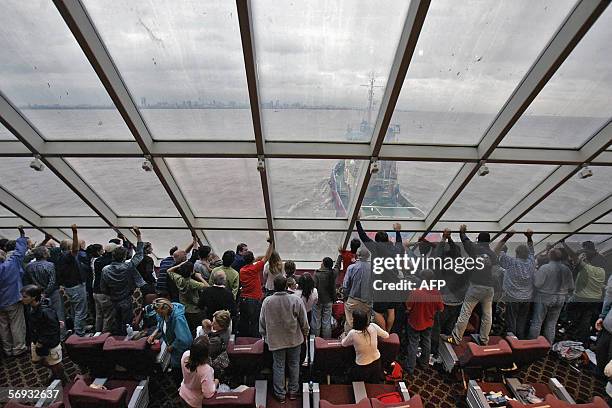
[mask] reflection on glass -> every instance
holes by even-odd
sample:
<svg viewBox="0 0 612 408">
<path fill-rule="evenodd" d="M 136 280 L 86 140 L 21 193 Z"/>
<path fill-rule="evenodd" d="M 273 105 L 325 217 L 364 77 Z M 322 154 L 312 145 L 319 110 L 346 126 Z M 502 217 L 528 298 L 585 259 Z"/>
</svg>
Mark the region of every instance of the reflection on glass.
<svg viewBox="0 0 612 408">
<path fill-rule="evenodd" d="M 369 141 L 372 135 L 373 123 L 379 109 L 377 102 L 383 94 L 410 1 L 392 0 L 383 2 L 373 2 L 365 0 L 319 0 L 304 2 L 279 2 L 271 0 L 252 1 L 254 38 L 256 52 L 264 135 L 269 140 Z M 368 89 L 373 78 L 377 98 L 368 99 Z M 359 138 L 349 137 L 353 130 L 359 130 Z"/>
<path fill-rule="evenodd" d="M 441 0 L 431 2 L 391 123 L 401 126 L 399 143 L 458 144 L 475 145 L 575 3 L 574 0 L 553 0 L 534 2 L 530 0 L 503 1 L 497 2 L 478 1 L 462 2 L 460 6 L 453 0 Z"/>
<path fill-rule="evenodd" d="M 472 220 L 479 221 L 497 221 L 552 172 L 557 166 L 538 165 L 498 164 L 492 163 L 487 165 L 490 172 L 487 176 L 473 178 L 442 217 L 443 220 L 464 221 Z"/>
<path fill-rule="evenodd" d="M 609 56 L 612 54 L 612 9 L 608 8 L 595 23 L 546 85 L 501 143 L 502 146 L 522 146 L 579 148 L 611 118 L 610 100 L 612 93 L 612 62 Z"/>
<path fill-rule="evenodd" d="M 32 209 L 42 216 L 85 216 L 96 215 L 93 211 L 48 168 L 39 173 L 29 167 L 32 158 L 0 158 L 0 185 Z"/>
<path fill-rule="evenodd" d="M 83 179 L 109 206 L 118 216 L 180 216 L 155 173 L 151 171 L 147 172 L 141 168 L 142 160 L 134 158 L 71 158 L 65 160 Z"/>
<path fill-rule="evenodd" d="M 268 163 L 274 217 L 305 218 L 345 218 L 348 206 L 353 196 L 356 192 L 359 168 L 364 161 L 347 160 L 307 159 L 270 159 Z"/>
<path fill-rule="evenodd" d="M 155 139 L 166 140 L 220 139 L 241 140 L 254 138 L 238 21 L 235 2 L 220 0 L 188 0 L 177 2 L 132 2 L 85 0 L 85 5 L 120 71 Z"/>
<path fill-rule="evenodd" d="M 275 234 L 277 242 L 276 248 L 283 260 L 312 261 L 321 261 L 325 257 L 330 257 L 335 261 L 338 253 L 337 249 L 342 243 L 345 233 L 341 232 L 313 231 L 277 231 Z"/>
<path fill-rule="evenodd" d="M 569 222 L 574 219 L 605 198 L 612 194 L 612 183 L 609 182 L 612 178 L 612 167 L 602 167 L 593 168 L 593 176 L 582 180 L 577 173 L 571 179 L 567 181 L 521 219 L 521 222 Z"/>
<path fill-rule="evenodd" d="M 220 257 L 223 253 L 223 252 L 229 250 L 236 251 L 238 243 L 247 243 L 248 249 L 254 253 L 255 257 L 264 255 L 268 245 L 266 241 L 268 235 L 268 231 L 251 231 L 229 230 L 207 230 L 203 231 Z"/>
<path fill-rule="evenodd" d="M 460 164 L 454 163 L 409 162 L 380 161 L 380 170 L 372 176 L 361 207 L 362 218 L 409 219 L 424 219 L 460 168 Z"/>
<path fill-rule="evenodd" d="M 265 213 L 260 176 L 257 170 L 257 159 L 182 159 L 168 158 L 166 161 L 190 206 L 196 217 L 231 217 L 254 218 L 265 218 Z"/>
<path fill-rule="evenodd" d="M 133 139 L 129 131 L 72 34 L 52 2 L 7 0 L 3 1 L 0 19 L 0 90 L 15 104 L 46 139 L 89 139 L 106 140 Z"/>
</svg>

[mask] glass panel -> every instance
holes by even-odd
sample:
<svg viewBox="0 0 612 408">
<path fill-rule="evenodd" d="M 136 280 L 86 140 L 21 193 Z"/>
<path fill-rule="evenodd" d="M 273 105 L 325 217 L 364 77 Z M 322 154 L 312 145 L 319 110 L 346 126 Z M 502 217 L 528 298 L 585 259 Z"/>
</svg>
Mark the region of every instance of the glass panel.
<svg viewBox="0 0 612 408">
<path fill-rule="evenodd" d="M 0 205 L 0 217 L 14 217 L 15 215 L 11 212 Z"/>
<path fill-rule="evenodd" d="M 481 177 L 474 177 L 442 217 L 443 220 L 464 221 L 470 220 L 485 221 L 497 221 L 553 171 L 557 166 L 539 165 L 493 164 L 487 165 L 491 174 Z"/>
<path fill-rule="evenodd" d="M 0 87 L 5 94 L 41 132 L 46 139 L 102 139 L 106 140 L 133 139 L 129 131 L 72 34 L 52 2 L 8 0 L 3 3 L 0 24 Z"/>
<path fill-rule="evenodd" d="M 612 185 L 610 181 L 612 178 L 612 167 L 602 167 L 593 168 L 593 176 L 586 179 L 581 179 L 579 175 L 575 175 L 556 190 L 523 218 L 520 222 L 570 222 L 603 199 L 612 194 Z"/>
<path fill-rule="evenodd" d="M 306 2 L 280 2 L 272 0 L 252 1 L 253 22 L 264 133 L 268 140 L 282 140 L 369 141 L 372 135 L 373 123 L 379 109 L 378 105 L 388 77 L 410 1 L 392 0 L 383 3 L 364 0 L 318 0 Z"/>
<path fill-rule="evenodd" d="M 231 250 L 236 251 L 238 244 L 245 243 L 248 245 L 248 249 L 254 253 L 255 257 L 264 255 L 268 245 L 266 241 L 268 235 L 268 231 L 251 231 L 229 230 L 208 230 L 203 232 L 210 241 L 211 245 L 220 257 L 226 250 Z"/>
<path fill-rule="evenodd" d="M 109 229 L 94 229 L 78 228 L 78 234 L 79 240 L 85 240 L 86 245 L 97 244 L 106 245 L 109 241 L 109 240 L 117 237 L 117 233 L 113 230 Z M 72 233 L 71 229 L 61 229 L 68 237 L 72 237 Z M 128 239 L 132 242 L 136 242 L 135 237 L 129 235 Z M 78 220 L 75 221 L 78 223 Z"/>
<path fill-rule="evenodd" d="M 335 261 L 338 254 L 337 246 L 341 245 L 345 232 L 306 231 L 277 231 L 275 234 L 277 242 L 276 248 L 283 260 L 308 261 L 320 261 L 325 257 L 330 257 Z"/>
<path fill-rule="evenodd" d="M 196 217 L 228 217 L 265 218 L 265 211 L 261 186 L 260 176 L 257 170 L 257 159 L 182 159 L 168 158 L 166 161 Z"/>
<path fill-rule="evenodd" d="M 612 53 L 612 9 L 608 8 L 588 32 L 507 135 L 501 144 L 503 146 L 525 146 L 579 148 L 603 125 L 610 119 L 610 97 L 612 93 L 612 83 L 610 76 L 612 65 L 609 57 Z"/>
<path fill-rule="evenodd" d="M 28 238 L 35 243 L 41 243 L 44 239 L 44 234 L 35 228 L 27 227 L 27 223 L 24 222 L 23 224 L 25 228 L 25 233 Z M 14 229 L 0 229 L 0 238 L 5 238 L 11 240 L 15 240 L 19 237 L 19 233 L 16 228 Z"/>
<path fill-rule="evenodd" d="M 580 245 L 586 241 L 593 241 L 596 245 L 601 243 L 612 238 L 612 235 L 598 234 L 600 235 L 592 234 L 575 234 L 567 238 L 566 237 L 566 242 L 574 242 Z"/>
<path fill-rule="evenodd" d="M 12 194 L 39 214 L 43 216 L 87 216 L 96 214 L 90 208 L 51 171 L 46 168 L 41 172 L 37 172 L 29 168 L 31 158 L 23 157 L 19 158 L 0 158 L 0 165 L 0 184 Z"/>
<path fill-rule="evenodd" d="M 357 187 L 357 177 L 363 161 L 347 160 L 338 161 L 322 159 L 269 159 L 269 166 L 270 187 L 272 195 L 271 199 L 275 217 L 308 218 L 346 218 L 346 210 Z"/>
<path fill-rule="evenodd" d="M 221 0 L 166 2 L 135 2 L 85 0 L 85 5 L 138 105 L 155 139 L 164 140 L 193 139 L 222 139 L 241 140 L 254 138 L 237 14 L 234 2 Z"/>
<path fill-rule="evenodd" d="M 415 219 L 424 219 L 461 167 L 459 163 L 404 162 L 403 162 L 381 161 L 379 172 L 374 174 L 371 179 L 361 207 L 362 218 Z"/>
<path fill-rule="evenodd" d="M 179 214 L 156 175 L 153 171 L 147 172 L 141 168 L 142 159 L 130 158 L 105 158 L 101 159 L 87 158 L 72 158 L 66 160 L 69 164 L 83 179 L 109 206 L 118 216 L 179 216 Z"/>
<path fill-rule="evenodd" d="M 596 221 L 598 223 L 612 223 L 612 212 L 608 214 L 601 218 Z"/>
<path fill-rule="evenodd" d="M 169 249 L 176 245 L 179 249 L 186 249 L 192 242 L 192 238 L 190 230 L 186 229 L 142 229 L 142 237 L 143 241 L 152 243 L 153 251 L 157 258 L 162 259 L 169 256 Z"/>
<path fill-rule="evenodd" d="M 11 132 L 1 123 L 0 124 L 0 140 L 17 140 Z"/>
<path fill-rule="evenodd" d="M 542 1 L 535 5 L 531 0 L 520 0 L 505 2 L 472 1 L 463 3 L 459 8 L 454 0 L 432 1 L 391 122 L 401 128 L 400 143 L 468 144 L 475 145 L 575 3 L 574 0 Z"/>
</svg>

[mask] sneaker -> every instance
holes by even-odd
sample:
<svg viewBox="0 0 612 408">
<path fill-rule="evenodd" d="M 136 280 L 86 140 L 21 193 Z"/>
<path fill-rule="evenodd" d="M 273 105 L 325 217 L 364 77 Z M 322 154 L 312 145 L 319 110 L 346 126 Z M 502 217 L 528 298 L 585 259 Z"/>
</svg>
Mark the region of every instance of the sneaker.
<svg viewBox="0 0 612 408">
<path fill-rule="evenodd" d="M 286 400 L 285 396 L 279 396 L 275 394 L 273 394 L 273 398 L 277 401 L 282 404 L 286 402 Z"/>
<path fill-rule="evenodd" d="M 292 401 L 297 400 L 298 396 L 298 394 L 292 393 L 288 393 L 288 396 L 287 394 L 288 399 Z"/>
<path fill-rule="evenodd" d="M 441 340 L 452 345 L 458 345 L 458 344 L 452 336 L 441 334 L 440 337 Z"/>
</svg>

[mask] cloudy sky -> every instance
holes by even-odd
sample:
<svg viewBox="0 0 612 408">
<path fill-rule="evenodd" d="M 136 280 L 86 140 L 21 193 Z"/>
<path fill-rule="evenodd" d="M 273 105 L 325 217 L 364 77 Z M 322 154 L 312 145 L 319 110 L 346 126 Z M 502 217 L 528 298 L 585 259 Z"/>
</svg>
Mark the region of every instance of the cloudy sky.
<svg viewBox="0 0 612 408">
<path fill-rule="evenodd" d="M 258 73 L 262 100 L 363 107 L 366 95 L 364 85 L 370 72 L 374 72 L 379 84 L 384 86 L 407 12 L 408 1 L 337 0 L 289 1 L 258 0 L 252 2 Z M 492 114 L 498 111 L 573 6 L 574 0 L 519 0 L 499 2 L 467 0 L 459 6 L 455 0 L 433 0 L 398 105 L 398 109 L 443 112 L 471 112 Z M 146 97 L 148 102 L 194 100 L 248 101 L 237 15 L 234 2 L 225 0 L 207 1 L 120 1 L 84 0 L 85 5 L 137 102 Z M 107 104 L 111 101 L 52 3 L 46 0 L 5 0 L 0 18 L 0 88 L 14 103 Z M 612 84 L 612 12 L 609 8 L 530 109 L 532 114 L 608 116 Z"/>
</svg>

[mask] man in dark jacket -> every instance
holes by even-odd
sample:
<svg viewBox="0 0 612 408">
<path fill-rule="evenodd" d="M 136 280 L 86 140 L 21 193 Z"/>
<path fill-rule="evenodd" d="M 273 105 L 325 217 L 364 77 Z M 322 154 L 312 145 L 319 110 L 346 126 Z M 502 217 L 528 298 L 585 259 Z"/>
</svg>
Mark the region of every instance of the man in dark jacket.
<svg viewBox="0 0 612 408">
<path fill-rule="evenodd" d="M 49 367 L 52 373 L 52 378 L 60 379 L 64 386 L 68 381 L 62 363 L 62 349 L 60 341 L 60 324 L 55 310 L 49 306 L 49 300 L 42 297 L 42 288 L 36 285 L 26 285 L 21 291 L 23 304 L 30 306 L 29 316 L 31 339 L 31 349 L 32 361 L 43 365 Z"/>
<path fill-rule="evenodd" d="M 315 272 L 314 277 L 315 287 L 318 293 L 318 299 L 317 303 L 313 305 L 312 314 L 312 329 L 315 336 L 321 336 L 321 332 L 323 338 L 331 338 L 331 324 L 332 306 L 335 299 L 335 287 L 336 275 L 333 270 L 333 260 L 329 257 L 325 257 L 322 261 L 320 269 Z"/>
<path fill-rule="evenodd" d="M 112 302 L 107 294 L 102 293 L 100 286 L 103 268 L 109 265 L 113 262 L 113 252 L 119 245 L 115 243 L 109 243 L 104 246 L 104 254 L 94 261 L 94 275 L 92 287 L 96 313 L 95 324 L 95 328 L 96 332 L 110 332 L 113 328 L 115 323 L 114 310 Z"/>
<path fill-rule="evenodd" d="M 198 307 L 205 312 L 205 319 L 213 320 L 213 314 L 219 310 L 225 310 L 229 311 L 232 318 L 236 318 L 236 308 L 233 293 L 226 288 L 226 277 L 225 272 L 221 270 L 216 270 L 211 276 L 211 278 L 213 285 L 202 289 L 199 298 Z"/>
<path fill-rule="evenodd" d="M 132 324 L 133 316 L 132 293 L 136 286 L 143 287 L 146 283 L 136 268 L 143 258 L 143 244 L 140 230 L 136 227 L 132 227 L 137 238 L 136 254 L 126 263 L 127 251 L 124 247 L 117 247 L 113 252 L 113 261 L 110 265 L 103 267 L 100 285 L 101 292 L 109 295 L 115 310 L 115 326 L 111 333 L 118 335 L 126 335 L 126 325 Z"/>
</svg>

